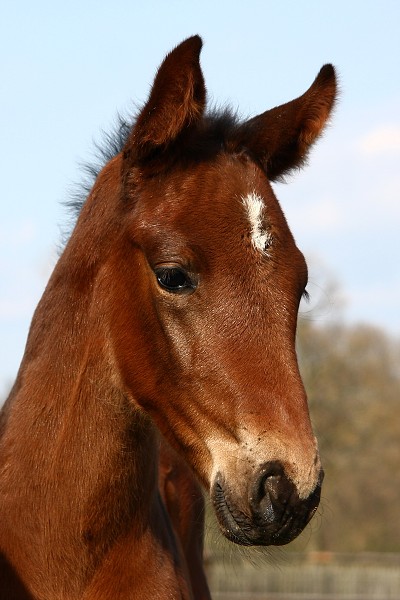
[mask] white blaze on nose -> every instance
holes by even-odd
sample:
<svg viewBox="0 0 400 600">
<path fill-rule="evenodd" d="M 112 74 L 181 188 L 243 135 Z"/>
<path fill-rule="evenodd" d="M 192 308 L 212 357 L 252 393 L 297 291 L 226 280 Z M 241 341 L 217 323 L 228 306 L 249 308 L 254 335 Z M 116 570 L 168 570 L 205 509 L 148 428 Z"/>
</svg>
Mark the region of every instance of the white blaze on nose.
<svg viewBox="0 0 400 600">
<path fill-rule="evenodd" d="M 262 198 L 254 192 L 252 192 L 242 199 L 247 212 L 248 217 L 251 227 L 251 238 L 254 248 L 266 255 L 269 247 L 270 247 L 272 240 L 271 235 L 265 230 L 264 223 L 264 203 Z"/>
</svg>

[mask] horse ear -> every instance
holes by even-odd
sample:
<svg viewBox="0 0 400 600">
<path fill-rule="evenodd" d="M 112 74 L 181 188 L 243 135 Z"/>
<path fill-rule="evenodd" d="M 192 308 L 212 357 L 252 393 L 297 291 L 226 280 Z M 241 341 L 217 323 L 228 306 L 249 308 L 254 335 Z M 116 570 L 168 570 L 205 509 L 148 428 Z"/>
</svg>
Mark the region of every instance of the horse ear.
<svg viewBox="0 0 400 600">
<path fill-rule="evenodd" d="M 206 90 L 199 60 L 202 43 L 200 36 L 193 36 L 183 42 L 167 55 L 158 70 L 147 102 L 139 114 L 130 136 L 125 147 L 125 156 L 129 156 L 134 160 L 141 160 L 153 154 L 155 150 L 164 148 L 192 125 L 200 119 L 205 108 Z"/>
<path fill-rule="evenodd" d="M 312 145 L 322 132 L 330 115 L 336 99 L 337 89 L 335 70 L 331 64 L 324 65 L 310 88 L 300 97 L 290 102 L 267 111 L 249 120 L 239 127 L 237 141 L 251 152 L 262 164 L 268 177 L 273 182 L 294 169 L 302 166 Z"/>
</svg>

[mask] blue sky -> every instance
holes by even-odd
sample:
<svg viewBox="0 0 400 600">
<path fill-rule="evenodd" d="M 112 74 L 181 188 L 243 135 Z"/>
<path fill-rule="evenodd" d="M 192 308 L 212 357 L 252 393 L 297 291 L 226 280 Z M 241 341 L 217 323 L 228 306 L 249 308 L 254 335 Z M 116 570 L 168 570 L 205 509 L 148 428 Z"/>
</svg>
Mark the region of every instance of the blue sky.
<svg viewBox="0 0 400 600">
<path fill-rule="evenodd" d="M 398 336 L 400 331 L 400 4 L 399 0 L 273 1 L 148 0 L 144 2 L 126 1 L 7 1 L 2 4 L 0 24 L 1 68 L 0 92 L 1 170 L 0 269 L 0 333 L 1 339 L 0 398 L 14 379 L 22 355 L 31 316 L 56 259 L 56 248 L 67 216 L 62 205 L 72 185 L 80 180 L 79 161 L 88 160 L 102 129 L 109 129 L 117 111 L 128 112 L 145 100 L 156 69 L 167 51 L 188 36 L 198 32 L 203 38 L 202 64 L 211 102 L 229 103 L 246 117 L 296 97 L 309 86 L 323 63 L 334 62 L 341 77 L 341 98 L 331 127 L 316 147 L 305 170 L 275 188 L 296 239 L 310 263 L 310 292 L 316 298 L 326 292 L 333 307 L 321 314 L 311 312 L 311 317 L 323 321 L 339 315 L 350 322 L 371 322 Z M 338 283 L 339 291 L 329 292 L 331 280 Z"/>
</svg>

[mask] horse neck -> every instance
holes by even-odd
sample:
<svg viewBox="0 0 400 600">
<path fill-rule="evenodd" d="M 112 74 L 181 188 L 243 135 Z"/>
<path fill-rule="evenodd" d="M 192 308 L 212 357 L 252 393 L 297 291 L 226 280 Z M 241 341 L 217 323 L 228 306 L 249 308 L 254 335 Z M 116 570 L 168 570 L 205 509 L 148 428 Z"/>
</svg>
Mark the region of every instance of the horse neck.
<svg viewBox="0 0 400 600">
<path fill-rule="evenodd" d="M 25 542 L 25 547 L 45 547 L 44 537 L 55 536 L 64 547 L 75 551 L 74 544 L 95 546 L 100 556 L 112 542 L 129 528 L 146 526 L 152 498 L 156 496 L 156 454 L 157 450 L 156 433 L 149 419 L 125 393 L 115 366 L 104 313 L 105 309 L 98 297 L 97 282 L 101 264 L 97 259 L 86 265 L 79 283 L 70 265 L 80 259 L 76 254 L 80 245 L 78 228 L 77 239 L 70 242 L 55 269 L 33 319 L 24 357 L 17 380 L 6 408 L 6 420 L 0 445 L 0 486 L 6 489 L 10 501 L 5 508 L 8 514 L 31 516 L 34 512 L 37 518 L 28 526 L 33 545 Z M 48 541 L 54 548 L 55 539 Z"/>
</svg>

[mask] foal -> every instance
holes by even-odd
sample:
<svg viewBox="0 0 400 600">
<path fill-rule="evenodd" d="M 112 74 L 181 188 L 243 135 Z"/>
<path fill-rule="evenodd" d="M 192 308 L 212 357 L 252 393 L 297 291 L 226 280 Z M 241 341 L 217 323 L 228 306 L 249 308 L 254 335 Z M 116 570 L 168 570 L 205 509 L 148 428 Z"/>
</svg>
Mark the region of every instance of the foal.
<svg viewBox="0 0 400 600">
<path fill-rule="evenodd" d="M 241 123 L 228 113 L 205 113 L 206 92 L 199 60 L 201 41 L 197 35 L 180 44 L 162 63 L 147 101 L 115 156 L 104 166 L 83 206 L 74 230 L 35 312 L 19 374 L 0 418 L 0 600 L 94 600 L 206 598 L 208 594 L 201 572 L 197 585 L 195 572 L 201 541 L 201 522 L 195 508 L 185 505 L 182 491 L 189 485 L 196 500 L 202 502 L 182 457 L 210 495 L 221 528 L 226 537 L 241 545 L 286 544 L 299 534 L 318 507 L 322 472 L 295 353 L 295 335 L 298 306 L 307 282 L 307 266 L 293 239 L 270 183 L 302 164 L 329 117 L 336 94 L 334 69 L 326 64 L 308 91 L 297 99 Z M 167 439 L 158 476 L 160 432 Z"/>
</svg>

